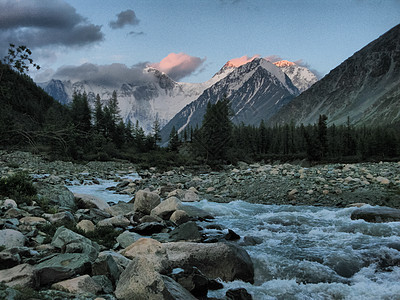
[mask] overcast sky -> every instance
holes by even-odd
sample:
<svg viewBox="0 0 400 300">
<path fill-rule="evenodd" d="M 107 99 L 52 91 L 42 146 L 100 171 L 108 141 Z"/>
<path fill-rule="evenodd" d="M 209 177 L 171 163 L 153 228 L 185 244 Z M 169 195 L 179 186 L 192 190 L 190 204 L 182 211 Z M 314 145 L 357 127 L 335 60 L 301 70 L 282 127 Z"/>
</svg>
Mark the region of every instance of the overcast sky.
<svg viewBox="0 0 400 300">
<path fill-rule="evenodd" d="M 93 78 L 105 82 L 132 81 L 144 79 L 141 72 L 143 66 L 149 65 L 164 71 L 177 81 L 202 82 L 212 77 L 228 60 L 245 56 L 251 57 L 255 55 L 298 62 L 324 75 L 360 49 L 400 22 L 400 0 L 394 0 L 238 0 L 29 0 L 0 0 L 0 56 L 4 56 L 9 43 L 28 46 L 32 50 L 34 59 L 43 69 L 31 74 L 37 82 L 52 78 L 80 80 Z"/>
</svg>

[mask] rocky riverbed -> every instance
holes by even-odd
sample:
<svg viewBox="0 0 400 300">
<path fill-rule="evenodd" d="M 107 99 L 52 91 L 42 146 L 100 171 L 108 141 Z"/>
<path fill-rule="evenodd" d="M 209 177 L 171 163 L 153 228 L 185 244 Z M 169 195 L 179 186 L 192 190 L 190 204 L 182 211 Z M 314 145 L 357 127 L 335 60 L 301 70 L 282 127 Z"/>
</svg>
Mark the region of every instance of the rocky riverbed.
<svg viewBox="0 0 400 300">
<path fill-rule="evenodd" d="M 226 166 L 222 171 L 214 172 L 205 167 L 191 168 L 182 167 L 159 173 L 154 167 L 149 170 L 136 170 L 135 165 L 122 161 L 75 164 L 70 162 L 50 161 L 43 157 L 23 152 L 4 152 L 0 153 L 0 177 L 8 177 L 21 171 L 31 174 L 40 199 L 31 205 L 20 203 L 15 199 L 0 198 L 0 283 L 0 298 L 15 299 L 31 292 L 33 298 L 48 299 L 187 299 L 207 299 L 207 291 L 220 288 L 217 278 L 227 281 L 239 279 L 251 283 L 254 279 L 253 265 L 248 254 L 234 242 L 239 238 L 233 231 L 221 228 L 214 224 L 212 228 L 200 228 L 198 222 L 213 218 L 201 209 L 186 204 L 204 199 L 216 202 L 229 202 L 235 200 L 243 200 L 253 203 L 303 205 L 343 207 L 367 204 L 398 208 L 400 204 L 400 163 L 333 164 L 306 168 L 299 165 L 283 164 L 252 164 L 240 163 L 235 166 Z M 115 181 L 113 192 L 125 195 L 133 200 L 129 202 L 111 203 L 90 195 L 71 194 L 72 184 L 97 185 L 103 180 Z M 226 299 L 250 299 L 245 289 L 229 290 L 226 295 Z M 385 217 L 392 221 L 400 218 L 397 210 L 385 210 Z M 376 221 L 382 220 L 381 216 L 376 217 L 372 209 L 367 217 L 355 216 Z M 140 179 L 128 175 L 138 171 Z M 206 229 L 215 229 L 211 236 Z M 28 289 L 15 288 L 18 284 Z"/>
</svg>

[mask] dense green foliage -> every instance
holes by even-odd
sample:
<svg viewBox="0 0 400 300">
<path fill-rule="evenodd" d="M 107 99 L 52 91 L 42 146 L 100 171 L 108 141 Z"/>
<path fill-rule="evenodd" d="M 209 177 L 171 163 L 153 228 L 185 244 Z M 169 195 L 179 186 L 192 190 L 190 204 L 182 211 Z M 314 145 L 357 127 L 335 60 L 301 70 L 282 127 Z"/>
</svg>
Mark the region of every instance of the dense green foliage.
<svg viewBox="0 0 400 300">
<path fill-rule="evenodd" d="M 36 188 L 33 186 L 31 178 L 25 173 L 17 173 L 7 177 L 2 177 L 0 180 L 0 196 L 7 197 L 15 200 L 18 204 L 25 203 L 29 205 L 33 202 L 32 201 L 37 199 L 36 194 Z"/>
</svg>

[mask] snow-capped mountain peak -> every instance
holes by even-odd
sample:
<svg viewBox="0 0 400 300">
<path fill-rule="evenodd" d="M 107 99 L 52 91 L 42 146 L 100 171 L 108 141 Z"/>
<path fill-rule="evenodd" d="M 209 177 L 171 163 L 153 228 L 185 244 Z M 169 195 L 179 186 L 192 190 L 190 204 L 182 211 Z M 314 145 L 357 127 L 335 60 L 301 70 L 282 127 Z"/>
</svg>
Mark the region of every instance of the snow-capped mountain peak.
<svg viewBox="0 0 400 300">
<path fill-rule="evenodd" d="M 319 80 L 318 79 L 315 74 L 311 72 L 308 68 L 301 66 L 297 65 L 296 63 L 285 60 L 280 61 L 272 63 L 278 67 L 289 77 L 292 82 L 298 89 L 301 93 L 306 90 Z"/>
</svg>

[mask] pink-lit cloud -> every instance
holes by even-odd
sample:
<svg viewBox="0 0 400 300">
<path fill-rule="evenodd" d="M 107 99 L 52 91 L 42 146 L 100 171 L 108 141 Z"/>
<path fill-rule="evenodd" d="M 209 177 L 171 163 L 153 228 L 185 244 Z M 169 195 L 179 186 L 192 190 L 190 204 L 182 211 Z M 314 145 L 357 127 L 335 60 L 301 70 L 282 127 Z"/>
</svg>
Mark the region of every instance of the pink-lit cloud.
<svg viewBox="0 0 400 300">
<path fill-rule="evenodd" d="M 181 52 L 182 53 L 171 53 L 169 54 L 159 62 L 150 64 L 148 65 L 159 70 L 165 73 L 173 79 L 175 80 L 179 80 L 194 73 L 204 62 L 206 60 L 199 57 L 195 57 Z"/>
<path fill-rule="evenodd" d="M 234 67 L 238 67 L 252 61 L 253 60 L 260 57 L 260 55 L 255 55 L 251 57 L 250 57 L 246 55 L 239 58 L 236 58 L 229 60 L 227 64 L 230 66 Z"/>
</svg>

